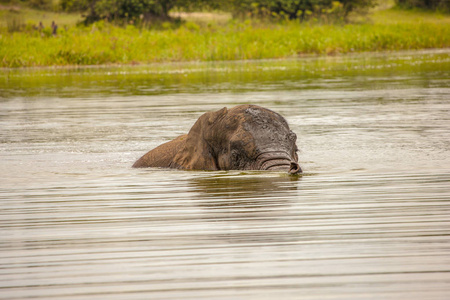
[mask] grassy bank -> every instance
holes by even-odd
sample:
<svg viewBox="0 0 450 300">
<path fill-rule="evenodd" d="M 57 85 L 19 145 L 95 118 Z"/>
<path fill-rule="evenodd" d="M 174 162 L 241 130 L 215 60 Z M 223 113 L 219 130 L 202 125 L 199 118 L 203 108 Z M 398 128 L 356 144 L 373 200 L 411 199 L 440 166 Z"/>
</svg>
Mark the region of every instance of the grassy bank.
<svg viewBox="0 0 450 300">
<path fill-rule="evenodd" d="M 53 66 L 60 65 L 126 64 L 175 61 L 195 61 L 283 58 L 294 57 L 307 54 L 334 54 L 355 52 L 437 48 L 450 47 L 450 16 L 395 10 L 376 11 L 371 20 L 362 24 L 335 25 L 303 24 L 292 22 L 281 24 L 271 24 L 229 21 L 225 25 L 212 22 L 201 24 L 189 22 L 177 28 L 147 30 L 129 26 L 124 28 L 102 23 L 87 27 L 68 26 L 64 29 L 60 28 L 57 36 L 52 36 L 49 31 L 41 32 L 31 29 L 20 32 L 9 32 L 5 29 L 1 32 L 0 43 L 0 67 Z"/>
</svg>

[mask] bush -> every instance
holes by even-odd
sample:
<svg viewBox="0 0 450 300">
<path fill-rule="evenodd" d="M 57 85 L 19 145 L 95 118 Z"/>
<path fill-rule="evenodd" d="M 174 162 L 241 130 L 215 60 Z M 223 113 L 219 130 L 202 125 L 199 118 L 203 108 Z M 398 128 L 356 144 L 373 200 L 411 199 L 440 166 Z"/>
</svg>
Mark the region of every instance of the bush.
<svg viewBox="0 0 450 300">
<path fill-rule="evenodd" d="M 84 12 L 86 16 L 85 23 L 91 23 L 103 19 L 111 21 L 123 20 L 128 21 L 138 22 L 142 20 L 147 21 L 153 19 L 165 20 L 169 19 L 169 11 L 176 7 L 183 10 L 204 9 L 218 9 L 232 12 L 235 17 L 250 17 L 284 19 L 297 19 L 304 20 L 312 18 L 324 18 L 342 19 L 347 20 L 350 13 L 356 12 L 360 13 L 365 11 L 369 8 L 375 6 L 378 0 L 231 0 L 227 1 L 219 0 L 107 0 L 61 0 L 61 7 L 66 11 L 80 11 Z M 49 1 L 47 0 L 32 0 L 35 1 Z"/>
<path fill-rule="evenodd" d="M 42 10 L 47 10 L 52 9 L 53 3 L 53 1 L 51 0 L 29 0 L 28 3 L 29 3 L 30 7 Z"/>
<path fill-rule="evenodd" d="M 61 0 L 61 6 L 64 11 L 83 11 L 86 15 L 85 23 L 91 23 L 100 20 L 104 20 L 113 21 L 122 20 L 135 22 L 143 19 L 146 20 L 153 18 L 162 19 L 169 19 L 169 11 L 175 6 L 175 0 L 79 0 Z"/>
<path fill-rule="evenodd" d="M 376 0 L 295 0 L 261 0 L 257 1 L 253 0 L 231 0 L 229 3 L 229 7 L 235 16 L 277 17 L 276 18 L 296 19 L 305 20 L 311 18 L 317 18 L 323 16 L 330 16 L 347 20 L 350 13 L 355 12 L 364 12 L 369 8 L 375 6 Z"/>
<path fill-rule="evenodd" d="M 86 0 L 60 0 L 60 5 L 62 9 L 63 10 L 67 12 L 75 12 L 84 11 L 88 9 L 89 7 L 89 2 Z"/>
<path fill-rule="evenodd" d="M 450 1 L 448 0 L 396 0 L 397 5 L 401 7 L 408 8 L 417 8 L 435 10 L 440 10 L 446 12 L 450 12 Z"/>
</svg>

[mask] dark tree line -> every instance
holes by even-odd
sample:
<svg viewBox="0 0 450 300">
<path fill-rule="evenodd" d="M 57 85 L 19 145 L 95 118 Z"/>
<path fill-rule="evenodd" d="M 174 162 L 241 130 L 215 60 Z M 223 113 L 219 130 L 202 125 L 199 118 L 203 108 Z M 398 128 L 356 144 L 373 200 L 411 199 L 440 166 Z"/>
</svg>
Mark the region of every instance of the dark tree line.
<svg viewBox="0 0 450 300">
<path fill-rule="evenodd" d="M 257 1 L 249 0 L 231 0 L 229 3 L 229 10 L 238 15 L 241 14 L 254 14 L 262 16 L 267 15 L 282 16 L 289 19 L 304 19 L 311 15 L 319 15 L 324 14 L 339 13 L 345 18 L 352 12 L 358 11 L 361 12 L 376 5 L 377 0 L 303 0 L 261 0 Z"/>
<path fill-rule="evenodd" d="M 206 9 L 215 9 L 232 12 L 235 17 L 239 16 L 244 17 L 248 16 L 257 17 L 280 17 L 290 19 L 304 19 L 309 16 L 334 13 L 338 12 L 345 18 L 352 12 L 364 10 L 374 6 L 377 0 L 268 0 L 162 0 L 61 0 L 62 8 L 67 11 L 83 11 L 86 16 L 86 21 L 90 22 L 102 19 L 112 20 L 123 19 L 149 19 L 153 18 L 168 19 L 170 9 L 177 8 L 183 10 Z"/>
<path fill-rule="evenodd" d="M 165 20 L 170 19 L 169 12 L 175 8 L 182 10 L 215 9 L 231 12 L 234 17 L 261 17 L 295 19 L 303 20 L 308 18 L 329 15 L 337 16 L 345 20 L 352 13 L 361 13 L 376 5 L 379 0 L 60 0 L 61 9 L 65 11 L 75 11 L 82 12 L 85 17 L 85 22 L 90 23 L 100 20 L 116 21 L 121 20 L 131 21 L 148 20 Z M 450 0 L 396 0 L 397 5 L 403 7 L 450 11 Z M 47 9 L 51 8 L 53 0 L 19 0 L 36 8 Z"/>
<path fill-rule="evenodd" d="M 84 13 L 87 23 L 89 23 L 104 19 L 111 21 L 114 20 L 132 20 L 156 18 L 163 19 L 169 19 L 169 11 L 182 1 L 175 0 L 61 0 L 62 9 L 66 11 L 80 11 Z"/>
<path fill-rule="evenodd" d="M 447 12 L 450 12 L 450 0 L 396 0 L 397 5 L 401 7 L 410 8 L 417 8 L 433 10 L 439 10 Z"/>
</svg>

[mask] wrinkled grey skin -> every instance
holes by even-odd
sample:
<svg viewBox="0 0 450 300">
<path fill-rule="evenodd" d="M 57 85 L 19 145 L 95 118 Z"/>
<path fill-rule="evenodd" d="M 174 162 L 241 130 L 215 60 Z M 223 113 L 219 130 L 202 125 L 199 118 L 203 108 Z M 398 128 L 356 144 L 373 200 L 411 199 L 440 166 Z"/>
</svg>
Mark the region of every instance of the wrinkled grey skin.
<svg viewBox="0 0 450 300">
<path fill-rule="evenodd" d="M 224 108 L 218 111 L 203 114 L 193 126 L 187 135 L 182 135 L 171 141 L 161 145 L 147 153 L 134 163 L 133 167 L 163 167 L 194 170 L 271 170 L 284 171 L 294 174 L 303 172 L 298 163 L 296 140 L 296 134 L 290 130 L 287 122 L 281 115 L 268 109 L 254 105 L 241 105 L 230 109 Z"/>
</svg>

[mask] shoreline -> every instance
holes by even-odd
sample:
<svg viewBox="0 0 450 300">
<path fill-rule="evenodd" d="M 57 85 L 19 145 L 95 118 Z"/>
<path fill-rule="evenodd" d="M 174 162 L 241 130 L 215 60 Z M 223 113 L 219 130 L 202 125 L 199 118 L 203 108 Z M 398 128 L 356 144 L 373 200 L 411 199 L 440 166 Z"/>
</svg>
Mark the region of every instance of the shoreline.
<svg viewBox="0 0 450 300">
<path fill-rule="evenodd" d="M 368 61 L 386 59 L 391 61 L 399 59 L 401 61 L 409 61 L 408 57 L 434 55 L 443 55 L 449 57 L 445 61 L 450 62 L 450 48 L 443 48 L 394 51 L 364 52 L 343 54 L 330 56 L 324 55 L 313 55 L 295 58 L 267 59 L 241 60 L 219 61 L 200 61 L 178 62 L 160 62 L 144 64 L 113 64 L 91 65 L 49 66 L 23 67 L 17 68 L 0 68 L 1 73 L 0 77 L 0 81 L 7 82 L 11 79 L 18 77 L 34 76 L 40 74 L 39 76 L 55 76 L 69 72 L 71 74 L 87 74 L 92 75 L 106 72 L 110 75 L 131 75 L 146 74 L 150 76 L 178 76 L 182 75 L 187 76 L 208 70 L 212 72 L 238 72 L 242 67 L 246 68 L 266 64 L 270 67 L 272 64 L 277 63 L 284 65 L 283 68 L 291 68 L 285 65 L 292 63 L 292 66 L 304 63 L 306 65 L 319 64 L 326 68 L 332 68 L 326 71 L 332 70 L 337 66 L 344 64 L 349 63 L 353 60 L 367 59 Z"/>
<path fill-rule="evenodd" d="M 327 58 L 357 58 L 362 56 L 375 57 L 380 57 L 393 54 L 393 56 L 427 54 L 443 54 L 448 53 L 450 57 L 450 47 L 446 47 L 444 48 L 429 48 L 405 50 L 394 50 L 372 51 L 368 51 L 333 54 L 307 54 L 296 57 L 271 58 L 236 60 L 225 60 L 205 61 L 201 60 L 183 61 L 169 61 L 140 63 L 111 63 L 92 65 L 58 65 L 36 66 L 12 67 L 0 67 L 0 71 L 26 71 L 65 70 L 90 69 L 126 68 L 137 68 L 142 67 L 144 68 L 152 66 L 163 67 L 166 65 L 174 66 L 178 65 L 183 66 L 192 66 L 202 64 L 231 64 L 246 63 L 286 61 L 292 61 Z"/>
</svg>

